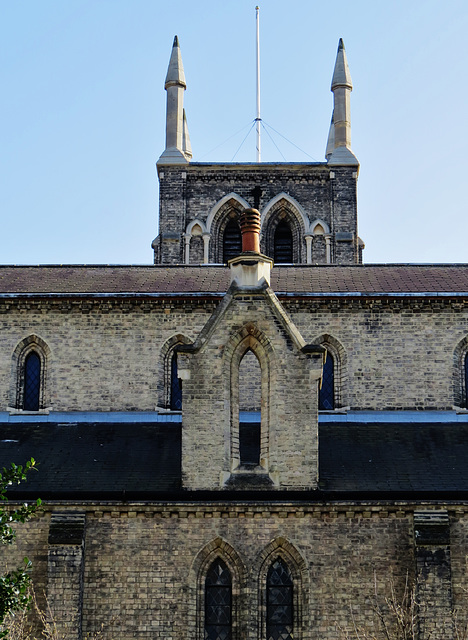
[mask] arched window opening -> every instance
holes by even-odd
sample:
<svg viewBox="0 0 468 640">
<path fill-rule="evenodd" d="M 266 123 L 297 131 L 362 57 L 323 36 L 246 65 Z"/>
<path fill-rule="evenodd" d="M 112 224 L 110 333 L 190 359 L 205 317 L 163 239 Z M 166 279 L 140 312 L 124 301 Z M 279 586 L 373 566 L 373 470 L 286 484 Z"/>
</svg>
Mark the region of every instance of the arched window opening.
<svg viewBox="0 0 468 640">
<path fill-rule="evenodd" d="M 281 558 L 277 558 L 270 567 L 267 575 L 266 612 L 266 620 L 267 640 L 293 640 L 293 582 L 291 574 L 286 564 Z"/>
<path fill-rule="evenodd" d="M 293 238 L 291 229 L 288 223 L 284 219 L 278 223 L 278 224 L 275 230 L 274 239 L 274 263 L 293 263 Z"/>
<path fill-rule="evenodd" d="M 177 352 L 174 352 L 171 359 L 171 374 L 170 397 L 170 409 L 176 411 L 182 410 L 182 381 L 178 375 Z"/>
<path fill-rule="evenodd" d="M 261 445 L 261 369 L 259 361 L 252 350 L 248 348 L 241 361 L 239 367 L 239 449 L 240 465 L 244 467 L 254 467 L 260 465 Z"/>
<path fill-rule="evenodd" d="M 327 351 L 326 361 L 323 367 L 322 384 L 319 394 L 319 410 L 332 410 L 335 408 L 334 393 L 334 361 L 333 357 L 329 351 Z"/>
<path fill-rule="evenodd" d="M 26 357 L 24 365 L 24 384 L 23 405 L 23 409 L 27 411 L 38 411 L 40 407 L 41 368 L 41 362 L 39 356 L 35 351 L 31 351 Z"/>
<path fill-rule="evenodd" d="M 218 558 L 213 562 L 208 571 L 205 582 L 205 627 L 204 640 L 231 640 L 232 634 L 232 582 L 230 573 L 226 565 L 222 560 Z"/>
<path fill-rule="evenodd" d="M 231 259 L 239 255 L 242 251 L 242 237 L 237 217 L 230 219 L 225 228 L 223 238 L 223 262 L 226 263 Z"/>
</svg>

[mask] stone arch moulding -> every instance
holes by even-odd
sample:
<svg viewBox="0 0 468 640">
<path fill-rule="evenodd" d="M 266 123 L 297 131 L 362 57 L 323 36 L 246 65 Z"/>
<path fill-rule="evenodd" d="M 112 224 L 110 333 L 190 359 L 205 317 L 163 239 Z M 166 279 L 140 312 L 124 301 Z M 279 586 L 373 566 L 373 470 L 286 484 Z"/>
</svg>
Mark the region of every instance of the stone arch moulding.
<svg viewBox="0 0 468 640">
<path fill-rule="evenodd" d="M 283 192 L 279 194 L 267 203 L 261 214 L 261 242 L 262 250 L 265 254 L 273 257 L 274 253 L 274 238 L 276 228 L 281 220 L 285 220 L 289 225 L 292 235 L 292 243 L 293 263 L 302 263 L 305 250 L 305 235 L 309 233 L 310 229 L 309 219 L 303 208 L 294 198 Z"/>
<path fill-rule="evenodd" d="M 250 206 L 246 200 L 234 192 L 231 192 L 219 200 L 212 208 L 207 218 L 206 223 L 206 231 L 211 234 L 213 222 L 217 214 L 222 207 L 227 203 L 232 200 L 236 201 L 242 208 L 249 208 Z"/>
<path fill-rule="evenodd" d="M 209 250 L 208 248 L 209 260 L 212 263 L 224 263 L 223 252 L 223 239 L 224 231 L 229 221 L 233 214 L 238 214 L 244 209 L 249 207 L 248 202 L 236 193 L 232 192 L 219 200 L 210 211 L 206 223 L 206 229 L 209 234 Z"/>
<path fill-rule="evenodd" d="M 10 407 L 16 410 L 22 410 L 24 403 L 24 383 L 25 365 L 26 359 L 31 352 L 35 352 L 39 356 L 40 363 L 39 410 L 45 410 L 50 404 L 50 391 L 48 387 L 47 380 L 49 375 L 51 351 L 45 340 L 35 334 L 30 334 L 19 342 L 15 348 L 12 355 L 12 365 L 10 391 Z"/>
<path fill-rule="evenodd" d="M 276 205 L 282 201 L 284 201 L 289 204 L 296 217 L 301 221 L 304 233 L 308 233 L 310 229 L 309 219 L 304 209 L 300 203 L 287 193 L 282 192 L 273 198 L 266 204 L 261 213 L 261 226 L 264 227 L 265 221 L 270 217 L 270 212 Z"/>
<path fill-rule="evenodd" d="M 160 352 L 160 359 L 158 389 L 158 406 L 167 410 L 170 406 L 171 380 L 171 366 L 173 353 L 176 346 L 184 344 L 192 344 L 193 340 L 182 334 L 175 334 L 166 340 L 163 345 Z"/>
<path fill-rule="evenodd" d="M 268 570 L 271 564 L 279 557 L 287 564 L 293 579 L 293 604 L 294 626 L 294 638 L 302 639 L 307 625 L 306 617 L 309 588 L 309 575 L 306 561 L 295 545 L 284 537 L 280 536 L 270 542 L 262 551 L 254 564 L 254 571 L 258 578 L 258 594 L 259 600 L 258 607 L 260 619 L 259 618 L 260 637 L 266 637 L 266 583 Z"/>
<path fill-rule="evenodd" d="M 272 381 L 272 374 L 274 370 L 275 354 L 268 337 L 252 323 L 247 323 L 235 334 L 229 340 L 225 348 L 225 371 L 228 366 L 229 375 L 225 376 L 226 380 L 225 394 L 230 403 L 230 432 L 227 440 L 230 444 L 229 456 L 231 473 L 240 469 L 239 430 L 239 367 L 242 359 L 248 350 L 252 351 L 258 360 L 261 371 L 261 402 L 262 406 L 260 434 L 260 466 L 263 473 L 268 472 L 270 465 L 271 393 Z"/>
<path fill-rule="evenodd" d="M 202 262 L 207 264 L 208 260 L 208 250 L 209 236 L 204 222 L 197 218 L 196 218 L 187 225 L 184 237 L 185 244 L 184 249 L 184 260 L 185 264 L 198 263 Z M 199 240 L 203 239 L 203 248 L 202 246 L 203 257 L 199 255 L 199 260 L 193 260 L 192 252 L 193 255 L 192 238 Z M 194 232 L 198 230 L 198 234 Z"/>
<path fill-rule="evenodd" d="M 453 402 L 455 407 L 458 407 L 468 409 L 468 392 L 467 388 L 468 360 L 468 336 L 466 336 L 457 343 L 453 353 L 453 367 L 452 371 L 453 393 Z"/>
<path fill-rule="evenodd" d="M 318 226 L 321 226 L 324 234 L 330 234 L 330 230 L 328 224 L 324 221 L 320 219 L 315 219 L 314 221 L 310 223 L 310 233 L 315 236 L 316 232 L 317 231 L 315 231 Z"/>
<path fill-rule="evenodd" d="M 201 229 L 202 233 L 206 233 L 208 231 L 204 222 L 197 218 L 193 220 L 187 225 L 186 232 L 184 232 L 188 235 L 192 235 L 192 232 L 194 228 L 198 225 Z"/>
<path fill-rule="evenodd" d="M 348 406 L 348 369 L 347 354 L 345 349 L 341 342 L 330 334 L 322 334 L 311 342 L 324 346 L 334 359 L 334 404 L 336 410 Z"/>
<path fill-rule="evenodd" d="M 231 575 L 232 585 L 232 639 L 237 640 L 241 638 L 240 621 L 240 612 L 245 610 L 245 595 L 241 585 L 246 585 L 246 568 L 239 555 L 233 547 L 226 541 L 218 536 L 208 543 L 198 552 L 193 561 L 189 573 L 190 610 L 194 612 L 188 620 L 191 633 L 187 637 L 194 637 L 198 640 L 204 639 L 205 582 L 206 575 L 209 568 L 218 557 L 226 564 Z"/>
</svg>

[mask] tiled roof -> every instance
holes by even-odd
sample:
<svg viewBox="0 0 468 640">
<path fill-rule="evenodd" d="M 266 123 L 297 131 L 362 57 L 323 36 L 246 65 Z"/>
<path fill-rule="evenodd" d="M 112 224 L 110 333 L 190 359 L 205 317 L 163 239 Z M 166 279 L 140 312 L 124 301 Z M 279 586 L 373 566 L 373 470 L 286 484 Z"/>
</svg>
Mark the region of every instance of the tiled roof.
<svg viewBox="0 0 468 640">
<path fill-rule="evenodd" d="M 75 498 L 80 499 L 106 498 L 113 499 L 161 499 L 168 498 L 189 499 L 204 498 L 198 492 L 190 493 L 181 491 L 181 424 L 115 423 L 29 423 L 0 423 L 0 469 L 14 461 L 18 464 L 23 463 L 32 456 L 38 461 L 38 471 L 29 473 L 27 482 L 11 489 L 11 497 L 41 497 L 45 499 Z M 385 498 L 408 499 L 423 493 L 427 498 L 468 499 L 468 423 L 418 424 L 390 423 L 323 423 L 319 429 L 319 490 L 296 495 L 296 499 L 311 500 L 343 499 L 365 497 L 374 500 Z M 278 496 L 278 491 L 262 486 L 262 499 L 271 500 Z M 258 485 L 241 487 L 251 492 L 258 490 Z"/>
<path fill-rule="evenodd" d="M 71 266 L 0 266 L 0 296 L 23 295 L 126 295 L 155 295 L 182 294 L 221 295 L 229 288 L 230 278 L 229 268 L 222 266 Z M 360 265 L 348 266 L 326 265 L 276 266 L 272 271 L 271 282 L 273 290 L 278 294 L 323 296 L 334 295 L 455 295 L 468 294 L 468 264 L 453 265 Z"/>
</svg>

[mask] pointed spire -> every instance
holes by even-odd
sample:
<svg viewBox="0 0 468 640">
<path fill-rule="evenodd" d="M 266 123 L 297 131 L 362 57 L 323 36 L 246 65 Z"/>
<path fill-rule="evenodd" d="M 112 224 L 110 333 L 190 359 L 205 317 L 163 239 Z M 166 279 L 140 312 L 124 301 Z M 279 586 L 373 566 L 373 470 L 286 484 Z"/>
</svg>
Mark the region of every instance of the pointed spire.
<svg viewBox="0 0 468 640">
<path fill-rule="evenodd" d="M 165 150 L 158 160 L 158 164 L 184 164 L 190 161 L 192 154 L 183 105 L 184 93 L 186 89 L 185 75 L 182 60 L 179 44 L 178 37 L 175 36 L 165 82 L 165 88 L 167 92 L 166 125 L 166 146 Z"/>
<path fill-rule="evenodd" d="M 342 165 L 340 164 L 353 165 L 359 165 L 358 161 L 351 149 L 351 129 L 350 106 L 350 93 L 353 88 L 346 55 L 344 44 L 340 38 L 337 54 L 331 86 L 331 89 L 334 95 L 334 105 L 332 123 L 328 140 L 326 153 L 329 164 Z M 333 135 L 333 149 L 332 146 L 332 133 Z"/>
<path fill-rule="evenodd" d="M 186 88 L 186 83 L 180 48 L 177 34 L 174 38 L 172 51 L 165 81 L 165 89 L 173 85 L 179 85 Z"/>
<path fill-rule="evenodd" d="M 346 53 L 342 37 L 340 38 L 335 65 L 331 87 L 332 92 L 337 86 L 343 86 L 352 90 L 353 88 L 352 82 L 347 60 Z"/>
</svg>

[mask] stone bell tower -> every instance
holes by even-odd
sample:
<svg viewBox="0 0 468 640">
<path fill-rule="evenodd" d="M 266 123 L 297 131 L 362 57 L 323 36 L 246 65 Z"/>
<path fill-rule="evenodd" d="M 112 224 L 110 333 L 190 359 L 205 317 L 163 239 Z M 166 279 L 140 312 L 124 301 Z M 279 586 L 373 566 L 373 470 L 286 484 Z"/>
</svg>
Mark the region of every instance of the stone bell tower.
<svg viewBox="0 0 468 640">
<path fill-rule="evenodd" d="M 166 147 L 157 163 L 160 187 L 159 212 L 159 234 L 152 243 L 155 264 L 225 264 L 242 250 L 239 215 L 242 210 L 254 207 L 260 211 L 260 249 L 277 265 L 356 264 L 362 261 L 363 244 L 357 234 L 357 183 L 359 164 L 351 148 L 350 96 L 352 85 L 344 44 L 340 39 L 331 85 L 334 98 L 334 108 L 324 163 L 193 163 L 183 103 L 186 83 L 178 39 L 175 37 L 165 84 L 167 94 Z"/>
</svg>

